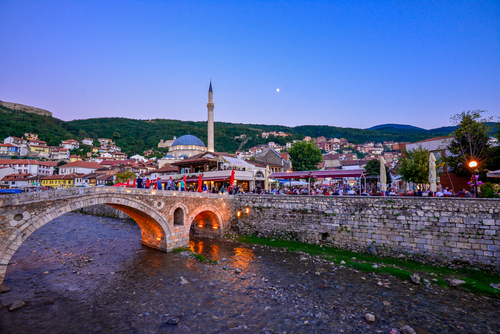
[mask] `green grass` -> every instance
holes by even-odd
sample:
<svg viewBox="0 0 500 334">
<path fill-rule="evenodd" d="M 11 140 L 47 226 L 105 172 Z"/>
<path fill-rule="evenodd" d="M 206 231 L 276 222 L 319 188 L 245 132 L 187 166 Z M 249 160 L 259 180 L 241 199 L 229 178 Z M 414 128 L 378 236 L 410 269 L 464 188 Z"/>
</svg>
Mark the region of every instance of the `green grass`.
<svg viewBox="0 0 500 334">
<path fill-rule="evenodd" d="M 200 261 L 201 262 L 206 262 L 211 264 L 215 264 L 219 263 L 215 260 L 211 259 L 207 259 L 204 255 L 193 252 L 190 248 L 180 247 L 181 248 L 177 248 L 172 251 L 174 253 L 179 253 L 184 251 L 189 252 L 191 257 Z"/>
<path fill-rule="evenodd" d="M 188 248 L 184 247 L 180 247 L 180 248 L 173 249 L 173 251 L 171 252 L 175 253 L 179 253 L 185 251 L 190 252 L 192 251 Z"/>
<path fill-rule="evenodd" d="M 366 253 L 360 253 L 323 246 L 285 240 L 260 238 L 252 236 L 237 236 L 236 239 L 241 243 L 264 245 L 275 247 L 285 248 L 289 251 L 294 252 L 304 252 L 313 255 L 318 255 L 328 260 L 340 265 L 341 261 L 345 262 L 344 266 L 365 272 L 372 272 L 391 275 L 403 280 L 411 281 L 410 276 L 414 273 L 418 273 L 422 278 L 422 283 L 424 277 L 429 279 L 430 283 L 445 288 L 450 287 L 444 278 L 457 278 L 467 282 L 457 288 L 484 295 L 500 298 L 500 290 L 488 286 L 492 283 L 497 284 L 500 282 L 500 277 L 499 273 L 476 268 L 467 268 L 453 269 L 425 264 L 416 261 L 374 256 Z M 378 268 L 373 268 L 374 263 L 378 265 Z M 431 282 L 433 278 L 437 279 L 437 282 Z M 431 272 L 437 276 L 430 276 Z"/>
</svg>

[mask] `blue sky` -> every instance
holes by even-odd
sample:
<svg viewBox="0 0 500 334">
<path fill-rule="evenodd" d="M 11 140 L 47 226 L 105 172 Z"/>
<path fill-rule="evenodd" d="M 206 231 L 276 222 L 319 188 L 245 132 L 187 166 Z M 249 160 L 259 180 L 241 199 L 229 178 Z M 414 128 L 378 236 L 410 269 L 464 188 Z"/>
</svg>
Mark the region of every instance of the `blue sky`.
<svg viewBox="0 0 500 334">
<path fill-rule="evenodd" d="M 311 124 L 364 128 L 383 123 L 398 123 L 430 128 L 449 125 L 451 116 L 465 110 L 486 108 L 488 116 L 500 117 L 500 1 L 181 1 L 17 1 L 3 0 L 0 5 L 0 100 L 22 103 L 50 110 L 58 118 L 65 120 L 96 117 L 163 118 L 187 120 L 206 120 L 207 91 L 210 78 L 213 83 L 216 121 L 240 123 L 278 124 L 293 126 Z"/>
</svg>

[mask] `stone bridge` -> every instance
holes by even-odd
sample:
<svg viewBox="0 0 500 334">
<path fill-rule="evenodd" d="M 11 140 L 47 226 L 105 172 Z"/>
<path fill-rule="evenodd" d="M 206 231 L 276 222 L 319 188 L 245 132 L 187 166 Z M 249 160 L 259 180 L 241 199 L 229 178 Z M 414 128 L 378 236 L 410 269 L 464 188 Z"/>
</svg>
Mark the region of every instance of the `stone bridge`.
<svg viewBox="0 0 500 334">
<path fill-rule="evenodd" d="M 0 285 L 3 280 L 9 261 L 18 248 L 32 233 L 52 220 L 71 211 L 78 210 L 84 207 L 99 204 L 105 204 L 123 211 L 136 221 L 141 230 L 142 244 L 163 251 L 170 251 L 175 248 L 188 246 L 190 229 L 204 234 L 223 235 L 228 228 L 232 215 L 232 196 L 213 194 L 206 194 L 146 189 L 130 189 L 118 187 L 97 187 L 95 188 L 78 188 L 29 193 L 14 195 L 7 195 L 0 197 Z"/>
</svg>

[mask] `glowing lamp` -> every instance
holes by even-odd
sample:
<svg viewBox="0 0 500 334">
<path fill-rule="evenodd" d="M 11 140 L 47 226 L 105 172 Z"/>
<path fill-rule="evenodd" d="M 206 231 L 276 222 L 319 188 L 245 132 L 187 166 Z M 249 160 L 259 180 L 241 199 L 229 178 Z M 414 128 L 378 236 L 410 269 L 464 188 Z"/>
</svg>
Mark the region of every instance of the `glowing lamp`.
<svg viewBox="0 0 500 334">
<path fill-rule="evenodd" d="M 203 227 L 203 224 L 201 224 L 197 225 L 201 228 Z"/>
<path fill-rule="evenodd" d="M 214 231 L 215 230 L 218 229 L 218 226 L 213 226 Z"/>
<path fill-rule="evenodd" d="M 249 214 L 250 208 L 248 207 L 246 207 L 245 212 L 247 214 Z"/>
<path fill-rule="evenodd" d="M 125 191 L 128 193 L 129 193 L 132 191 L 130 190 Z"/>
<path fill-rule="evenodd" d="M 473 160 L 474 161 L 470 161 L 469 163 L 469 167 L 471 168 L 473 168 L 477 167 L 478 163 L 477 162 Z"/>
<path fill-rule="evenodd" d="M 157 241 L 161 241 L 161 238 L 159 237 L 155 239 L 159 240 Z"/>
<path fill-rule="evenodd" d="M 241 217 L 241 211 L 238 211 L 237 213 L 237 217 Z"/>
<path fill-rule="evenodd" d="M 154 195 L 157 193 L 154 191 L 150 192 Z"/>
</svg>

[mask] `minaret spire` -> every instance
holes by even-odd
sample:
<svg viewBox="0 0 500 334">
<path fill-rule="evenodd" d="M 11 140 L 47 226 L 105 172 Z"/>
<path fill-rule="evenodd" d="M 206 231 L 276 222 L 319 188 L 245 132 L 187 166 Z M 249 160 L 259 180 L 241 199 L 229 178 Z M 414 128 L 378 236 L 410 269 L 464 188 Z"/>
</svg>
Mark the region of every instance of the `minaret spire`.
<svg viewBox="0 0 500 334">
<path fill-rule="evenodd" d="M 208 144 L 208 151 L 210 152 L 214 152 L 214 116 L 213 114 L 214 110 L 213 95 L 212 84 L 210 79 L 210 82 L 208 96 L 208 101 L 207 105 L 208 113 L 208 136 L 207 140 Z"/>
</svg>

